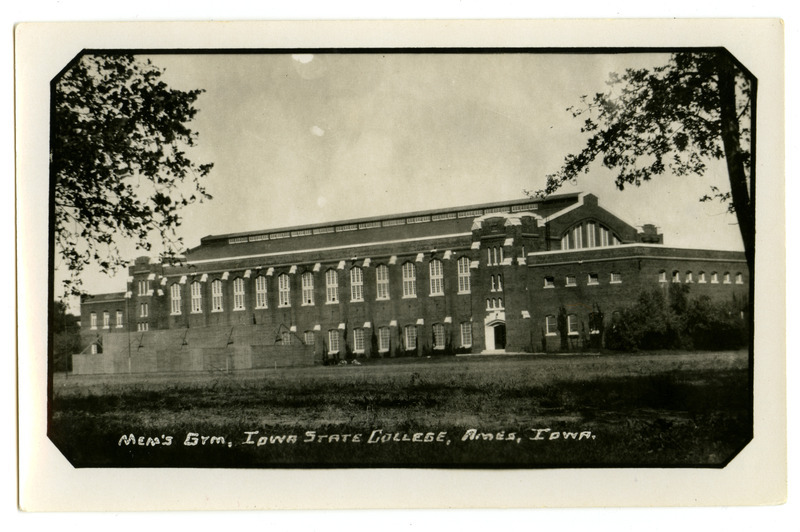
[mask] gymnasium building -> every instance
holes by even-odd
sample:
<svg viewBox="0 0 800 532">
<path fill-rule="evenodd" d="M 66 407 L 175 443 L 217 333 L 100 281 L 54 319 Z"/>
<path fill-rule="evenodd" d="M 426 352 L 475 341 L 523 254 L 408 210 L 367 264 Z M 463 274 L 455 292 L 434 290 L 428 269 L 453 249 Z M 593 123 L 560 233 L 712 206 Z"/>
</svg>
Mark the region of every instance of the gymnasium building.
<svg viewBox="0 0 800 532">
<path fill-rule="evenodd" d="M 641 292 L 656 287 L 667 290 L 672 283 L 691 284 L 691 295 L 707 294 L 715 299 L 749 296 L 749 274 L 743 252 L 669 248 L 654 224 L 637 229 L 599 205 L 597 197 L 584 192 L 535 198 L 251 232 L 207 236 L 176 265 L 165 265 L 140 256 L 130 267 L 125 291 L 84 297 L 80 306 L 84 352 L 73 358 L 75 373 L 96 373 L 230 369 L 314 364 L 346 358 L 454 353 L 491 354 L 558 351 L 563 348 L 557 324 L 560 308 L 566 309 L 569 343 L 578 347 L 598 330 L 597 315 L 608 321 L 616 310 L 633 304 Z"/>
</svg>

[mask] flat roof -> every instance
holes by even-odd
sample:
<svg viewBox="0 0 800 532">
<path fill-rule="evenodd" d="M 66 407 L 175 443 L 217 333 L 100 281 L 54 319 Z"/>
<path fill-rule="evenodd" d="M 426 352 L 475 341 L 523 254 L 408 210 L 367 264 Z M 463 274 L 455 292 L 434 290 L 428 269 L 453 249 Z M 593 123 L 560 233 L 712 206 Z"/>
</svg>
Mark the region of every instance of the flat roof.
<svg viewBox="0 0 800 532">
<path fill-rule="evenodd" d="M 541 204 L 576 198 L 582 193 L 579 192 L 552 195 L 542 198 L 531 197 L 515 200 L 501 201 L 427 210 L 407 212 L 385 215 L 331 221 L 327 222 L 283 227 L 243 232 L 212 235 L 208 235 L 201 238 L 201 244 L 213 241 L 235 238 L 241 238 L 270 233 L 312 230 L 318 228 L 364 223 L 414 217 L 465 211 L 489 209 L 497 207 L 510 207 L 518 205 Z"/>
</svg>

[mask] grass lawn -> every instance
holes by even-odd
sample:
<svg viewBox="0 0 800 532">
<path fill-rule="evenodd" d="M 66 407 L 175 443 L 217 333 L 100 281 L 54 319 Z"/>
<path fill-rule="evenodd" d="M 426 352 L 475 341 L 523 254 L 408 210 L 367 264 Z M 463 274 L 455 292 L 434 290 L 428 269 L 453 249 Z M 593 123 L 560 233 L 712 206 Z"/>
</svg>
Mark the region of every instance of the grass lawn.
<svg viewBox="0 0 800 532">
<path fill-rule="evenodd" d="M 557 467 L 650 466 L 654 467 L 723 466 L 751 439 L 752 395 L 750 391 L 747 352 L 688 353 L 665 352 L 629 355 L 448 357 L 365 360 L 362 365 L 260 370 L 232 373 L 87 376 L 54 376 L 49 434 L 75 466 L 298 467 L 416 466 L 435 467 Z"/>
</svg>

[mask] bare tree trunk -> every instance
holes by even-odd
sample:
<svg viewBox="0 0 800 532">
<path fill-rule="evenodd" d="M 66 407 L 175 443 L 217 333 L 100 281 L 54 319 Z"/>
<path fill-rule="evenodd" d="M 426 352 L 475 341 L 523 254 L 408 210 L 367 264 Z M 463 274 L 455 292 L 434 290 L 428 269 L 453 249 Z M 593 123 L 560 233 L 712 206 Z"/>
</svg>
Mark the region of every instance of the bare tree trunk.
<svg viewBox="0 0 800 532">
<path fill-rule="evenodd" d="M 736 73 L 735 68 L 730 58 L 724 56 L 719 59 L 718 70 L 718 84 L 720 104 L 721 135 L 723 143 L 731 189 L 732 202 L 744 244 L 746 259 L 752 276 L 754 265 L 755 231 L 755 215 L 748 188 L 744 166 L 744 159 L 740 142 L 740 136 L 739 123 L 736 110 L 736 100 L 735 85 Z M 756 176 L 751 175 L 751 181 Z"/>
</svg>

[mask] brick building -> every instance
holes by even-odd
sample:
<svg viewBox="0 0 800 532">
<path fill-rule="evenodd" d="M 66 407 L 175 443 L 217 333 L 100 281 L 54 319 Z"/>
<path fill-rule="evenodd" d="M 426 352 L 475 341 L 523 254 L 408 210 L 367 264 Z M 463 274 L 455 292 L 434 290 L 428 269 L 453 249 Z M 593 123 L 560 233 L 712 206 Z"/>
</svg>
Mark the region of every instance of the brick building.
<svg viewBox="0 0 800 532">
<path fill-rule="evenodd" d="M 107 344 L 117 332 L 136 339 L 139 346 L 160 331 L 168 331 L 185 346 L 188 338 L 227 338 L 227 344 L 302 345 L 319 361 L 326 357 L 395 355 L 404 350 L 423 354 L 451 348 L 461 352 L 537 352 L 559 350 L 556 317 L 561 307 L 567 308 L 569 335 L 577 340 L 591 332 L 593 311 L 601 308 L 607 320 L 615 310 L 633 303 L 641 291 L 677 283 L 691 284 L 692 294 L 707 294 L 717 299 L 748 296 L 749 275 L 743 253 L 667 248 L 654 225 L 646 225 L 639 231 L 601 206 L 594 194 L 572 194 L 360 219 L 271 230 L 203 237 L 198 247 L 189 250 L 182 265 L 168 266 L 139 257 L 130 268 L 126 292 L 85 297 L 81 305 L 82 332 L 86 346 Z"/>
</svg>

